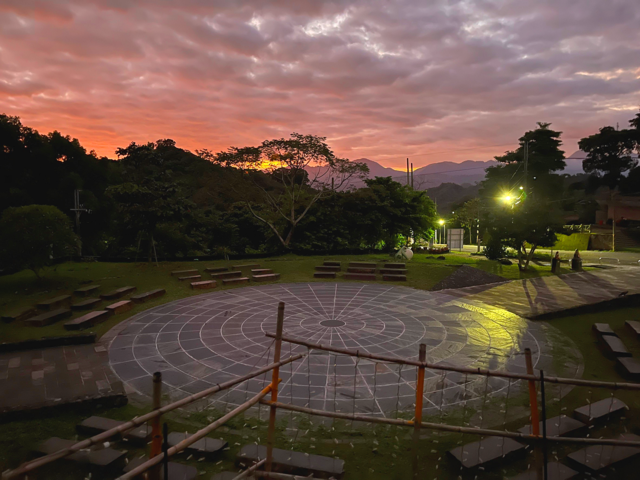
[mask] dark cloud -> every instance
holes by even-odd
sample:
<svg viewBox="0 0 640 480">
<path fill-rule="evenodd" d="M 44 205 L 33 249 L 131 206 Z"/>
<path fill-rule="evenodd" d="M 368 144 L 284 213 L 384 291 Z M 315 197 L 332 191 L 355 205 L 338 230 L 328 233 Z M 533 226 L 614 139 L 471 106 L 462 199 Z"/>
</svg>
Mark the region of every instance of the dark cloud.
<svg viewBox="0 0 640 480">
<path fill-rule="evenodd" d="M 139 0 L 6 0 L 0 3 L 0 111 L 21 116 L 25 123 L 45 131 L 57 129 L 78 137 L 87 147 L 112 156 L 117 146 L 171 137 L 186 148 L 223 149 L 231 145 L 251 144 L 295 131 L 326 136 L 338 153 L 353 158 L 366 156 L 400 168 L 406 156 L 416 156 L 416 165 L 439 160 L 485 159 L 514 145 L 518 137 L 538 121 L 548 121 L 565 133 L 566 150 L 571 152 L 577 139 L 607 124 L 623 123 L 634 115 L 640 100 L 640 11 L 636 0 L 522 0 L 408 1 L 228 0 Z"/>
</svg>

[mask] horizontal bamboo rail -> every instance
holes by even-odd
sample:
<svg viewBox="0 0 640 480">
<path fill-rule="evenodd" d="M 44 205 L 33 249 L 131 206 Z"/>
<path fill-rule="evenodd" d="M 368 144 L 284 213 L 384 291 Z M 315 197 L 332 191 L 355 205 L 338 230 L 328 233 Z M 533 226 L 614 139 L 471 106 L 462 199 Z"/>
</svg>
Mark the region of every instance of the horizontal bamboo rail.
<svg viewBox="0 0 640 480">
<path fill-rule="evenodd" d="M 272 472 L 262 471 L 253 472 L 255 477 L 264 478 L 275 480 L 307 480 L 312 479 L 317 477 L 303 476 Z"/>
<path fill-rule="evenodd" d="M 279 402 L 271 402 L 263 399 L 260 403 L 282 409 L 307 414 L 353 421 L 400 426 L 415 427 L 415 421 L 377 417 L 372 417 L 364 415 L 333 412 L 308 408 Z M 511 438 L 528 442 L 536 442 L 543 441 L 542 437 L 514 432 L 478 428 L 464 427 L 426 422 L 420 422 L 420 428 L 451 432 L 485 436 L 495 436 Z M 603 445 L 627 446 L 640 448 L 640 441 L 632 441 L 613 439 L 558 437 L 552 436 L 545 439 L 550 442 L 574 444 Z"/>
<path fill-rule="evenodd" d="M 255 471 L 266 463 L 266 459 L 263 459 L 258 462 L 235 477 L 231 480 L 240 480 L 248 477 L 255 472 Z"/>
<path fill-rule="evenodd" d="M 56 452 L 25 463 L 13 470 L 2 473 L 2 479 L 6 480 L 24 475 L 44 465 L 107 440 L 111 437 L 125 432 L 143 424 L 152 419 L 213 394 L 227 389 L 279 367 L 300 359 L 306 356 L 306 354 L 297 354 L 282 361 L 273 363 L 241 377 L 217 385 L 143 415 L 123 424 Z"/>
<path fill-rule="evenodd" d="M 376 361 L 400 364 L 426 368 L 434 370 L 450 371 L 461 373 L 533 381 L 540 381 L 540 376 L 535 374 L 534 375 L 522 374 L 480 368 L 458 367 L 442 365 L 426 362 L 421 362 L 417 360 L 412 360 L 389 356 L 371 354 L 354 350 L 333 347 L 326 345 L 313 343 L 291 337 L 283 336 L 281 340 L 314 349 L 374 360 Z M 548 377 L 545 375 L 544 381 L 550 383 L 601 388 L 607 388 L 615 390 L 635 390 L 640 391 L 640 383 L 625 383 L 594 381 L 557 377 Z M 275 338 L 274 334 L 266 333 L 266 337 Z"/>
<path fill-rule="evenodd" d="M 259 393 L 246 402 L 194 434 L 186 439 L 171 447 L 166 451 L 166 455 L 170 457 L 182 451 L 190 445 L 201 439 L 224 424 L 232 418 L 250 408 L 258 402 L 272 390 L 270 384 Z M 164 455 L 158 455 L 151 458 L 137 467 L 121 476 L 116 480 L 130 480 L 145 472 L 152 467 L 159 464 L 163 461 Z"/>
</svg>

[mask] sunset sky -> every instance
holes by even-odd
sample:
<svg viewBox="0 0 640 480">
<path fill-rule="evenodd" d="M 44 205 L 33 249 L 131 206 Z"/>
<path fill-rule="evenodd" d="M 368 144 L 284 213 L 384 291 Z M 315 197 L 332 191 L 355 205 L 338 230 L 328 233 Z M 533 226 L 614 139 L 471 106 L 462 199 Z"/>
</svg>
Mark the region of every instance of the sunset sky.
<svg viewBox="0 0 640 480">
<path fill-rule="evenodd" d="M 626 126 L 640 106 L 640 6 L 637 0 L 499 0 L 495 1 L 257 0 L 0 0 L 0 113 L 20 116 L 24 124 L 46 133 L 54 129 L 78 138 L 85 147 L 114 158 L 115 147 L 172 137 L 181 148 L 218 150 L 260 143 L 263 139 L 285 136 L 294 131 L 325 136 L 338 155 L 353 159 L 364 157 L 400 169 L 409 156 L 417 167 L 438 161 L 486 160 L 515 146 L 518 136 L 541 120 L 564 132 L 565 151 L 572 154 L 578 139 L 606 125 Z"/>
</svg>

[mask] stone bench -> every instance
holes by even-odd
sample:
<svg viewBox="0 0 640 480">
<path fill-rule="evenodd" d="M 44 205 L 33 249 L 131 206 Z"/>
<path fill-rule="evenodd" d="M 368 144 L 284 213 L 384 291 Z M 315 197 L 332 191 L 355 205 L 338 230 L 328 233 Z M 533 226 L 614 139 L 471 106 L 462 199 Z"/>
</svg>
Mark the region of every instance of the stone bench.
<svg viewBox="0 0 640 480">
<path fill-rule="evenodd" d="M 95 450 L 82 450 L 65 457 L 66 460 L 75 463 L 105 468 L 120 469 L 124 467 L 125 463 L 126 452 L 117 451 L 111 448 L 104 448 Z M 69 447 L 78 442 L 72 440 L 68 440 L 57 437 L 51 437 L 36 447 L 35 452 L 41 455 L 48 455 Z"/>
<path fill-rule="evenodd" d="M 8 323 L 15 321 L 21 321 L 26 320 L 38 314 L 37 308 L 33 307 L 28 307 L 17 311 L 13 313 L 3 315 L 1 318 L 3 322 Z"/>
<path fill-rule="evenodd" d="M 547 436 L 551 437 L 566 436 L 571 436 L 579 434 L 588 427 L 582 422 L 573 418 L 562 415 L 561 416 L 553 417 L 546 420 L 546 428 Z M 519 429 L 518 432 L 529 435 L 533 434 L 531 425 L 527 425 Z M 542 435 L 542 422 L 539 421 L 540 431 Z"/>
<path fill-rule="evenodd" d="M 239 474 L 238 472 L 224 471 L 214 475 L 210 480 L 235 480 Z"/>
<path fill-rule="evenodd" d="M 377 268 L 377 264 L 372 262 L 349 262 L 349 267 L 360 268 Z"/>
<path fill-rule="evenodd" d="M 36 316 L 30 318 L 25 321 L 28 326 L 42 327 L 50 325 L 62 319 L 67 318 L 72 316 L 71 310 L 62 308 L 53 311 L 42 313 Z"/>
<path fill-rule="evenodd" d="M 394 268 L 382 268 L 378 271 L 382 274 L 404 275 L 406 275 L 407 271 L 406 269 Z"/>
<path fill-rule="evenodd" d="M 180 281 L 196 281 L 201 279 L 202 277 L 202 275 L 198 274 L 196 275 L 182 276 L 177 278 Z"/>
<path fill-rule="evenodd" d="M 505 457 L 511 457 L 526 453 L 526 446 L 510 438 L 494 437 L 487 437 L 485 439 L 467 444 L 463 446 L 452 449 L 448 453 L 460 463 L 465 468 L 470 469 L 480 467 L 485 467 L 499 462 Z"/>
<path fill-rule="evenodd" d="M 240 277 L 236 278 L 226 278 L 222 280 L 224 286 L 225 285 L 232 285 L 244 283 L 249 283 L 249 278 L 247 277 Z"/>
<path fill-rule="evenodd" d="M 86 296 L 95 292 L 100 288 L 100 285 L 90 285 L 88 286 L 82 287 L 74 291 L 74 295 L 79 296 Z"/>
<path fill-rule="evenodd" d="M 232 266 L 231 268 L 236 269 L 241 269 L 256 268 L 260 268 L 260 264 L 256 263 L 251 264 L 233 265 Z"/>
<path fill-rule="evenodd" d="M 314 278 L 331 278 L 335 279 L 336 277 L 336 272 L 327 272 L 318 271 L 314 272 Z"/>
<path fill-rule="evenodd" d="M 324 261 L 323 264 L 323 266 L 337 267 L 341 267 L 341 262 L 337 261 Z"/>
<path fill-rule="evenodd" d="M 216 288 L 218 283 L 214 280 L 207 280 L 209 281 L 192 282 L 190 285 L 192 289 L 207 289 Z"/>
<path fill-rule="evenodd" d="M 312 476 L 315 478 L 327 478 L 331 477 L 339 479 L 344 475 L 344 461 L 341 459 L 273 448 L 273 457 L 274 471 L 296 475 Z M 237 461 L 240 466 L 247 468 L 253 464 L 265 458 L 267 449 L 265 445 L 244 445 L 238 454 Z"/>
<path fill-rule="evenodd" d="M 623 375 L 631 379 L 636 381 L 640 380 L 640 361 L 634 358 L 630 357 L 617 357 L 617 365 L 618 369 L 622 371 Z"/>
<path fill-rule="evenodd" d="M 375 274 L 376 272 L 376 268 L 375 268 L 353 267 L 351 266 L 347 268 L 347 272 L 350 273 L 356 273 Z"/>
<path fill-rule="evenodd" d="M 384 274 L 382 275 L 383 281 L 407 281 L 407 279 L 406 275 L 396 274 Z"/>
<path fill-rule="evenodd" d="M 198 474 L 198 469 L 192 466 L 170 461 L 168 463 L 168 480 L 193 480 L 197 478 Z M 144 457 L 135 459 L 129 462 L 122 472 L 126 473 L 136 468 L 140 465 L 148 460 L 148 456 L 145 455 Z M 159 479 L 164 480 L 164 467 L 160 464 L 159 472 L 160 470 Z M 144 475 L 141 475 L 134 478 L 142 479 Z"/>
<path fill-rule="evenodd" d="M 77 311 L 82 310 L 86 310 L 94 308 L 97 305 L 101 302 L 102 302 L 102 299 L 98 298 L 90 298 L 71 305 L 71 310 Z"/>
<path fill-rule="evenodd" d="M 626 321 L 625 324 L 626 327 L 639 338 L 640 338 L 640 321 Z"/>
<path fill-rule="evenodd" d="M 87 436 L 93 436 L 123 425 L 125 422 L 98 416 L 93 416 L 84 420 L 79 424 L 76 425 L 76 430 L 80 433 Z M 151 426 L 144 424 L 129 430 L 121 434 L 121 438 L 144 445 L 152 439 L 152 430 Z"/>
<path fill-rule="evenodd" d="M 229 272 L 213 273 L 212 272 L 211 277 L 215 279 L 219 279 L 232 278 L 242 277 L 242 272 L 240 271 L 227 271 Z"/>
<path fill-rule="evenodd" d="M 161 297 L 166 294 L 166 289 L 156 289 L 147 292 L 135 295 L 130 297 L 130 300 L 136 303 L 143 303 L 150 300 Z"/>
<path fill-rule="evenodd" d="M 376 275 L 374 274 L 358 273 L 345 273 L 342 277 L 348 280 L 376 280 Z"/>
<path fill-rule="evenodd" d="M 406 264 L 404 263 L 385 263 L 384 266 L 385 269 L 404 269 L 406 268 Z"/>
<path fill-rule="evenodd" d="M 336 272 L 341 271 L 341 267 L 339 266 L 329 266 L 323 265 L 321 266 L 317 266 L 316 265 L 315 270 L 319 272 Z"/>
<path fill-rule="evenodd" d="M 219 439 L 204 437 L 187 447 L 186 451 L 203 455 L 208 456 L 214 455 L 220 453 L 228 444 L 224 441 Z M 168 436 L 168 444 L 173 447 L 193 434 L 188 433 L 170 432 Z"/>
<path fill-rule="evenodd" d="M 87 328 L 103 322 L 107 320 L 112 314 L 112 312 L 108 310 L 103 310 L 97 311 L 90 312 L 82 316 L 65 323 L 63 327 L 67 330 L 75 330 Z"/>
<path fill-rule="evenodd" d="M 577 476 L 578 472 L 559 462 L 549 462 L 547 465 L 547 480 L 568 480 Z M 538 473 L 536 468 L 529 468 L 528 470 L 514 477 L 510 477 L 510 480 L 538 480 Z"/>
<path fill-rule="evenodd" d="M 263 275 L 270 274 L 274 273 L 272 269 L 268 269 L 264 268 L 266 269 L 252 269 L 251 272 L 254 275 Z"/>
<path fill-rule="evenodd" d="M 628 408 L 626 404 L 617 398 L 613 397 L 614 398 L 608 398 L 580 407 L 574 410 L 573 415 L 576 419 L 586 424 L 591 424 L 599 421 L 606 420 L 616 415 L 620 415 Z"/>
<path fill-rule="evenodd" d="M 206 272 L 211 273 L 222 272 L 227 271 L 230 269 L 227 267 L 208 267 L 204 269 Z"/>
<path fill-rule="evenodd" d="M 280 273 L 272 273 L 270 274 L 269 274 L 252 275 L 251 279 L 258 282 L 263 281 L 270 281 L 279 280 L 280 278 Z"/>
<path fill-rule="evenodd" d="M 569 454 L 567 457 L 571 464 L 581 470 L 592 472 L 596 472 L 612 466 L 617 463 L 633 458 L 640 453 L 640 448 L 624 446 L 597 445 L 593 445 Z M 616 437 L 621 440 L 634 441 L 640 441 L 640 437 L 636 435 L 626 433 Z"/>
<path fill-rule="evenodd" d="M 120 298 L 133 292 L 138 289 L 134 286 L 126 286 L 112 291 L 105 294 L 101 294 L 100 297 L 104 300 L 112 300 Z"/>
<path fill-rule="evenodd" d="M 131 300 L 123 300 L 107 306 L 105 309 L 115 315 L 124 313 L 132 309 L 134 305 Z"/>
<path fill-rule="evenodd" d="M 606 335 L 611 335 L 616 336 L 615 332 L 612 330 L 609 324 L 601 323 L 595 323 L 592 327 L 593 331 L 597 334 L 601 336 Z"/>
<path fill-rule="evenodd" d="M 40 302 L 36 305 L 39 310 L 50 311 L 59 309 L 66 306 L 70 306 L 71 302 L 71 295 L 63 295 L 44 301 Z"/>
<path fill-rule="evenodd" d="M 627 350 L 624 344 L 620 338 L 616 336 L 610 335 L 602 335 L 601 340 L 605 349 L 609 354 L 615 357 L 630 357 L 631 353 Z"/>
<path fill-rule="evenodd" d="M 171 276 L 177 276 L 175 277 L 194 275 L 199 273 L 200 272 L 196 269 L 188 269 L 184 270 L 171 271 Z"/>
</svg>

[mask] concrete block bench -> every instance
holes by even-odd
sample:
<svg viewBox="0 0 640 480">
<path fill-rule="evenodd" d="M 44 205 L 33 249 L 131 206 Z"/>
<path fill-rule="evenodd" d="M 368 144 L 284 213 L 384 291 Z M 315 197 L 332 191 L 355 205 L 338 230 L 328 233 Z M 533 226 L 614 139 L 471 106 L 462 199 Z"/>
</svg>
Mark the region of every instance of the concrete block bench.
<svg viewBox="0 0 640 480">
<path fill-rule="evenodd" d="M 232 278 L 242 277 L 242 272 L 240 271 L 227 271 L 229 272 L 213 273 L 212 272 L 211 277 L 215 279 L 219 279 Z"/>
<path fill-rule="evenodd" d="M 271 273 L 269 274 L 252 275 L 251 279 L 258 282 L 263 281 L 272 281 L 279 280 L 280 278 L 280 273 Z"/>
<path fill-rule="evenodd" d="M 39 310 L 48 311 L 56 310 L 61 308 L 70 306 L 71 302 L 71 295 L 63 295 L 44 301 L 40 302 L 36 305 Z"/>
<path fill-rule="evenodd" d="M 181 270 L 173 271 L 171 272 L 171 276 L 175 276 L 177 277 L 193 275 L 197 274 L 200 272 L 196 269 L 187 269 L 185 270 Z"/>
<path fill-rule="evenodd" d="M 250 264 L 234 265 L 233 264 L 231 268 L 236 269 L 243 269 L 256 268 L 260 268 L 260 264 L 256 263 L 252 263 Z"/>
<path fill-rule="evenodd" d="M 452 449 L 448 453 L 460 463 L 465 468 L 470 469 L 480 467 L 485 467 L 499 462 L 505 457 L 512 457 L 526 453 L 526 446 L 510 438 L 494 437 L 487 437 L 485 439 L 467 444 L 463 446 Z"/>
<path fill-rule="evenodd" d="M 376 275 L 374 274 L 362 273 L 345 273 L 344 275 L 343 273 L 343 278 L 350 280 L 376 280 Z"/>
<path fill-rule="evenodd" d="M 135 295 L 130 297 L 130 300 L 136 303 L 143 303 L 150 300 L 161 297 L 166 294 L 166 289 L 156 289 L 147 292 Z"/>
<path fill-rule="evenodd" d="M 618 369 L 622 371 L 623 375 L 631 379 L 636 381 L 640 380 L 640 361 L 634 358 L 630 357 L 617 357 L 617 365 Z"/>
<path fill-rule="evenodd" d="M 67 318 L 72 316 L 71 310 L 63 308 L 43 313 L 30 318 L 24 322 L 28 325 L 38 327 L 42 327 L 50 325 L 62 319 Z"/>
<path fill-rule="evenodd" d="M 593 324 L 592 328 L 595 333 L 600 336 L 606 335 L 610 335 L 617 336 L 613 330 L 611 328 L 609 324 L 601 323 L 597 323 Z"/>
<path fill-rule="evenodd" d="M 341 262 L 337 261 L 324 261 L 323 264 L 323 266 L 339 267 L 341 266 Z"/>
<path fill-rule="evenodd" d="M 168 479 L 164 479 L 164 471 L 162 465 L 160 468 L 160 474 L 159 478 L 162 480 L 193 480 L 197 478 L 198 474 L 198 469 L 192 466 L 169 461 L 168 464 Z M 124 473 L 129 472 L 148 460 L 148 456 L 143 456 L 145 457 L 135 459 L 129 462 L 124 470 Z M 142 479 L 143 475 L 136 477 Z"/>
<path fill-rule="evenodd" d="M 105 309 L 115 315 L 124 313 L 132 309 L 134 305 L 131 300 L 123 300 L 107 306 Z"/>
<path fill-rule="evenodd" d="M 619 337 L 611 335 L 602 335 L 601 340 L 605 349 L 609 354 L 615 357 L 630 357 L 631 353 L 627 349 L 622 341 Z"/>
<path fill-rule="evenodd" d="M 311 476 L 319 478 L 341 478 L 344 473 L 344 461 L 340 459 L 274 448 L 273 451 L 273 463 L 275 471 L 296 475 Z M 262 445 L 252 445 L 244 445 L 240 451 L 237 458 L 237 464 L 246 468 L 266 457 L 267 447 Z"/>
<path fill-rule="evenodd" d="M 626 320 L 625 325 L 637 338 L 640 338 L 640 321 L 627 321 Z"/>
<path fill-rule="evenodd" d="M 202 455 L 209 456 L 220 453 L 228 445 L 225 441 L 218 439 L 205 437 L 188 446 L 185 450 Z M 188 433 L 170 432 L 168 436 L 168 444 L 173 447 L 193 434 Z"/>
<path fill-rule="evenodd" d="M 74 291 L 74 295 L 83 297 L 91 294 L 97 291 L 100 287 L 100 285 L 90 285 L 88 286 L 82 287 Z"/>
<path fill-rule="evenodd" d="M 93 311 L 86 314 L 82 316 L 65 323 L 63 327 L 67 330 L 75 330 L 87 328 L 103 322 L 107 320 L 113 313 L 108 310 L 101 310 L 99 311 Z"/>
<path fill-rule="evenodd" d="M 385 263 L 384 266 L 384 268 L 389 269 L 404 269 L 406 268 L 406 264 L 404 263 Z"/>
<path fill-rule="evenodd" d="M 407 281 L 407 279 L 406 275 L 396 274 L 384 274 L 382 275 L 383 281 Z"/>
<path fill-rule="evenodd" d="M 190 285 L 192 289 L 207 289 L 216 288 L 218 283 L 214 280 L 210 280 L 206 281 L 192 282 Z"/>
<path fill-rule="evenodd" d="M 76 303 L 71 305 L 71 310 L 77 311 L 84 310 L 92 309 L 103 300 L 99 298 L 89 298 Z"/>
<path fill-rule="evenodd" d="M 239 474 L 238 472 L 224 471 L 214 475 L 210 480 L 235 480 Z"/>
<path fill-rule="evenodd" d="M 314 278 L 331 278 L 335 279 L 336 277 L 336 272 L 327 272 L 318 271 L 314 272 Z"/>
<path fill-rule="evenodd" d="M 123 425 L 125 422 L 98 416 L 92 416 L 82 421 L 80 424 L 76 425 L 76 430 L 83 435 L 93 436 Z M 152 437 L 152 428 L 148 425 L 141 425 L 125 432 L 120 436 L 130 441 L 145 445 Z"/>
<path fill-rule="evenodd" d="M 206 272 L 211 273 L 222 272 L 227 271 L 230 269 L 227 267 L 208 267 L 204 269 Z"/>
<path fill-rule="evenodd" d="M 614 398 L 607 398 L 575 409 L 573 415 L 576 419 L 586 424 L 590 424 L 604 420 L 607 420 L 614 416 L 622 414 L 628 408 L 626 404 L 617 398 L 613 397 Z"/>
<path fill-rule="evenodd" d="M 317 266 L 316 265 L 315 270 L 319 272 L 336 272 L 341 271 L 341 267 L 339 265 L 337 266 L 331 266 L 323 265 L 321 266 Z"/>
<path fill-rule="evenodd" d="M 105 294 L 101 294 L 100 297 L 104 300 L 112 300 L 117 299 L 132 293 L 138 289 L 134 286 L 126 286 L 112 291 Z"/>
<path fill-rule="evenodd" d="M 80 464 L 89 465 L 97 467 L 119 469 L 124 468 L 126 452 L 122 452 L 111 448 L 104 448 L 95 450 L 83 450 L 76 452 L 69 456 L 65 457 L 65 460 Z M 73 445 L 78 442 L 72 440 L 68 440 L 57 437 L 51 437 L 36 447 L 35 452 L 41 455 L 48 455 Z"/>
<path fill-rule="evenodd" d="M 222 280 L 224 286 L 225 285 L 232 285 L 245 283 L 249 283 L 249 278 L 247 277 L 239 277 L 235 278 L 226 278 Z"/>
<path fill-rule="evenodd" d="M 346 269 L 348 273 L 358 273 L 371 274 L 375 274 L 376 272 L 376 267 L 372 268 L 356 267 L 350 266 Z"/>
<path fill-rule="evenodd" d="M 198 274 L 195 275 L 183 276 L 178 277 L 178 280 L 181 281 L 196 281 L 201 279 L 202 277 L 202 275 Z"/>
<path fill-rule="evenodd" d="M 569 454 L 567 458 L 571 463 L 571 465 L 576 467 L 580 470 L 591 472 L 596 472 L 612 466 L 618 463 L 632 458 L 640 454 L 640 448 L 630 447 L 625 446 L 593 445 Z M 618 439 L 630 441 L 640 441 L 640 437 L 633 434 L 626 433 L 619 436 Z"/>
<path fill-rule="evenodd" d="M 378 271 L 382 274 L 402 275 L 406 275 L 407 271 L 406 269 L 394 268 L 382 268 Z"/>
<path fill-rule="evenodd" d="M 580 421 L 562 414 L 561 416 L 553 417 L 546 420 L 546 426 L 547 436 L 551 437 L 554 436 L 571 436 L 578 435 L 587 428 L 586 424 Z M 527 425 L 519 429 L 518 432 L 529 435 L 533 434 L 531 425 Z M 540 432 L 542 432 L 542 422 L 539 422 Z"/>
<path fill-rule="evenodd" d="M 271 269 L 261 268 L 259 269 L 251 269 L 252 276 L 253 275 L 261 275 L 272 274 L 273 272 L 273 270 Z"/>
<path fill-rule="evenodd" d="M 349 267 L 358 268 L 373 268 L 373 269 L 377 268 L 377 264 L 373 262 L 349 262 Z"/>
<path fill-rule="evenodd" d="M 33 307 L 28 307 L 23 309 L 22 309 L 12 313 L 3 315 L 1 318 L 3 322 L 8 323 L 15 321 L 22 321 L 32 317 L 38 314 L 37 308 Z"/>
<path fill-rule="evenodd" d="M 547 465 L 547 470 L 548 480 L 568 480 L 577 476 L 578 472 L 559 462 L 549 462 Z M 538 480 L 538 471 L 534 468 L 529 468 L 528 470 L 514 477 L 510 477 L 510 480 Z"/>
</svg>

